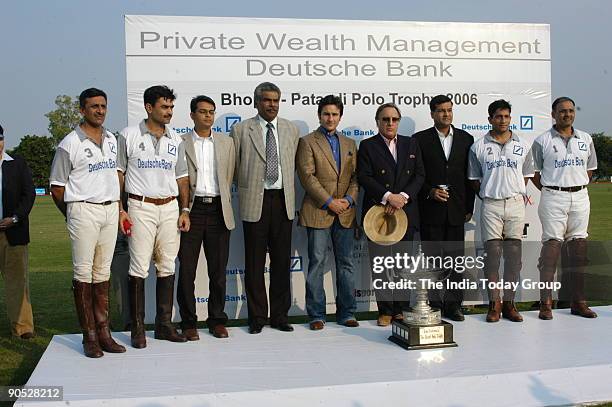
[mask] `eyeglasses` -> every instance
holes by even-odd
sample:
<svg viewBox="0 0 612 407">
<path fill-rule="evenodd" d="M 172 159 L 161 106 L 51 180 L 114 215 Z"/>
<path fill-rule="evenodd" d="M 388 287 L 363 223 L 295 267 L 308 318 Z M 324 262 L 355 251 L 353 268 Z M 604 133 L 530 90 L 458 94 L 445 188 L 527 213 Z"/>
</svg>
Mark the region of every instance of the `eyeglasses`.
<svg viewBox="0 0 612 407">
<path fill-rule="evenodd" d="M 399 117 L 383 117 L 379 119 L 379 120 L 385 123 L 397 123 L 402 119 Z"/>
</svg>

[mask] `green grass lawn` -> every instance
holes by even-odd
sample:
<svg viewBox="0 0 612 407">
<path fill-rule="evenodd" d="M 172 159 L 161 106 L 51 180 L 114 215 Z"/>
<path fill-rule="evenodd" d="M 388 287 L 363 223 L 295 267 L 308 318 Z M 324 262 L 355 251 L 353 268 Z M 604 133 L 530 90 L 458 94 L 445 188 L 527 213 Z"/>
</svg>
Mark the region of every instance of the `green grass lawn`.
<svg viewBox="0 0 612 407">
<path fill-rule="evenodd" d="M 36 336 L 33 340 L 25 341 L 11 337 L 5 310 L 4 295 L 4 283 L 0 280 L 0 359 L 0 386 L 25 384 L 53 335 L 79 332 L 78 323 L 74 309 L 71 287 L 72 278 L 70 245 L 63 217 L 55 207 L 50 197 L 38 197 L 31 215 L 30 274 L 30 288 L 35 320 Z M 589 189 L 591 203 L 590 240 L 612 240 L 612 212 L 609 205 L 612 200 L 612 183 L 591 185 Z M 373 319 L 377 313 L 366 313 L 359 315 L 359 319 Z M 307 321 L 304 317 L 292 318 L 292 322 L 299 323 Z M 230 325 L 243 325 L 245 320 L 233 321 Z M 117 320 L 117 310 L 113 310 L 113 319 Z M 483 312 L 476 309 L 471 312 Z"/>
</svg>

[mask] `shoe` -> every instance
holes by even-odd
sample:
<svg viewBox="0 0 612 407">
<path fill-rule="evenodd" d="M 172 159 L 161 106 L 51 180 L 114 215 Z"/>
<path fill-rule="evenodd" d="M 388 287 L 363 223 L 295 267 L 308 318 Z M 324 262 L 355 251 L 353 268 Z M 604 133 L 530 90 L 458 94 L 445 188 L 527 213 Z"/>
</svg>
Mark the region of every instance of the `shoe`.
<svg viewBox="0 0 612 407">
<path fill-rule="evenodd" d="M 182 334 L 187 340 L 188 341 L 197 341 L 200 339 L 197 328 L 184 328 L 186 329 L 182 329 Z"/>
<path fill-rule="evenodd" d="M 491 323 L 499 321 L 501 314 L 502 305 L 500 300 L 495 300 L 497 301 L 490 301 L 489 303 L 489 307 L 488 312 L 486 317 L 486 321 Z"/>
<path fill-rule="evenodd" d="M 145 299 L 144 284 L 144 278 L 129 276 L 128 280 L 129 284 L 130 313 L 131 321 L 131 344 L 133 348 L 141 349 L 146 347 L 146 340 L 144 322 L 145 313 L 144 310 Z"/>
<path fill-rule="evenodd" d="M 272 324 L 271 323 L 271 328 L 277 329 L 277 330 L 285 332 L 290 332 L 294 331 L 294 329 L 289 323 L 285 322 L 284 323 Z"/>
<path fill-rule="evenodd" d="M 157 277 L 156 284 L 156 309 L 157 307 L 155 326 L 154 339 L 165 340 L 178 343 L 182 343 L 187 342 L 187 339 L 182 335 L 177 332 L 171 321 L 172 313 L 174 290 L 174 274 L 166 277 Z"/>
<path fill-rule="evenodd" d="M 444 314 L 445 317 L 457 322 L 464 321 L 465 319 L 464 314 L 463 314 L 460 306 L 455 306 L 457 307 L 453 307 L 445 309 Z"/>
<path fill-rule="evenodd" d="M 323 321 L 317 320 L 309 323 L 309 326 L 310 330 L 321 330 L 323 329 L 325 324 Z"/>
<path fill-rule="evenodd" d="M 93 311 L 92 290 L 92 284 L 73 280 L 73 289 L 76 309 L 83 336 L 83 348 L 85 356 L 92 358 L 98 358 L 103 356 L 103 352 L 98 342 L 94 315 Z"/>
<path fill-rule="evenodd" d="M 350 319 L 346 321 L 341 325 L 345 325 L 343 326 L 351 328 L 359 327 L 359 322 L 355 319 Z"/>
<path fill-rule="evenodd" d="M 24 340 L 29 340 L 33 338 L 34 338 L 35 334 L 32 332 L 27 332 L 20 335 L 20 338 Z"/>
<path fill-rule="evenodd" d="M 249 334 L 258 334 L 262 332 L 263 326 L 258 324 L 252 324 L 254 325 L 249 325 L 249 329 L 248 330 Z"/>
<path fill-rule="evenodd" d="M 513 322 L 522 322 L 523 318 L 518 311 L 515 306 L 514 301 L 503 301 L 502 308 L 502 317 L 509 320 Z"/>
<path fill-rule="evenodd" d="M 393 321 L 403 321 L 404 319 L 403 314 L 401 313 L 397 313 L 399 314 L 395 314 L 392 318 Z"/>
<path fill-rule="evenodd" d="M 390 325 L 392 318 L 392 316 L 388 315 L 380 315 L 377 320 L 377 325 L 383 327 Z"/>
<path fill-rule="evenodd" d="M 99 345 L 104 352 L 115 353 L 126 353 L 126 348 L 115 341 L 112 337 L 111 332 L 109 327 L 110 323 L 109 312 L 109 281 L 97 283 L 92 284 L 93 304 L 93 309 L 97 333 Z"/>
<path fill-rule="evenodd" d="M 223 324 L 219 324 L 211 328 L 209 328 L 209 332 L 216 338 L 228 338 L 229 334 L 226 328 Z"/>
<path fill-rule="evenodd" d="M 586 318 L 596 318 L 597 316 L 598 315 L 587 306 L 586 302 L 575 302 L 571 304 L 571 314 L 574 315 L 580 316 Z"/>
<path fill-rule="evenodd" d="M 540 320 L 551 320 L 553 319 L 552 308 L 552 302 L 553 301 L 550 300 L 546 301 L 540 301 L 540 308 L 538 316 Z"/>
</svg>

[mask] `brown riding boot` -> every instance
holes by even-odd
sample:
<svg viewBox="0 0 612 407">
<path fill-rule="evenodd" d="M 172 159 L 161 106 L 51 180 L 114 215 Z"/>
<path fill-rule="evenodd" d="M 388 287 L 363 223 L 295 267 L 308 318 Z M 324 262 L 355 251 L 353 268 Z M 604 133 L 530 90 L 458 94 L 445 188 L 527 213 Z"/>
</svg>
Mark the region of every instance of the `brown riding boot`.
<svg viewBox="0 0 612 407">
<path fill-rule="evenodd" d="M 523 318 L 518 311 L 515 306 L 515 305 L 514 301 L 503 301 L 502 308 L 502 314 L 503 318 L 507 319 L 513 322 L 522 322 Z"/>
<path fill-rule="evenodd" d="M 155 339 L 166 340 L 173 342 L 186 342 L 187 340 L 184 335 L 179 334 L 171 322 L 174 292 L 174 283 L 175 275 L 164 277 L 157 277 L 156 284 L 156 295 L 157 309 L 154 335 Z"/>
<path fill-rule="evenodd" d="M 93 283 L 93 296 L 94 314 L 99 344 L 105 352 L 114 353 L 122 353 L 126 352 L 125 347 L 116 343 L 112 337 L 109 326 L 110 325 L 109 310 L 109 281 L 98 283 Z"/>
<path fill-rule="evenodd" d="M 92 358 L 98 358 L 103 356 L 103 352 L 99 345 L 97 336 L 94 316 L 93 312 L 92 291 L 92 284 L 73 280 L 72 283 L 76 310 L 83 336 L 83 347 L 85 356 Z"/>
<path fill-rule="evenodd" d="M 586 302 L 584 290 L 584 276 L 588 265 L 587 248 L 587 243 L 586 239 L 574 239 L 567 242 L 567 248 L 571 271 L 570 274 L 571 279 L 572 301 L 570 306 L 572 315 L 577 315 L 586 318 L 596 318 L 597 314 L 588 307 Z"/>
<path fill-rule="evenodd" d="M 540 281 L 552 283 L 555 275 L 558 257 L 559 257 L 562 243 L 556 240 L 548 240 L 543 243 L 538 263 L 538 267 L 540 275 Z M 549 320 L 553 319 L 552 308 L 552 289 L 540 289 L 540 309 L 538 317 L 543 320 Z"/>
<path fill-rule="evenodd" d="M 489 322 L 498 322 L 500 318 L 501 311 L 502 309 L 501 300 L 497 299 L 499 300 L 489 302 L 489 307 L 488 312 L 486 316 L 486 321 Z"/>
<path fill-rule="evenodd" d="M 502 253 L 502 241 L 497 239 L 484 242 L 485 255 L 484 266 L 484 275 L 487 280 L 487 283 L 495 283 L 499 282 L 499 270 L 500 260 Z M 498 322 L 501 315 L 501 309 L 500 290 L 496 288 L 487 288 L 489 299 L 489 307 L 486 319 L 487 322 Z"/>
<path fill-rule="evenodd" d="M 144 309 L 145 305 L 144 278 L 129 276 L 129 295 L 130 303 L 131 325 L 131 343 L 132 347 L 140 349 L 146 347 L 146 340 L 144 322 L 144 318 L 145 314 Z"/>
</svg>

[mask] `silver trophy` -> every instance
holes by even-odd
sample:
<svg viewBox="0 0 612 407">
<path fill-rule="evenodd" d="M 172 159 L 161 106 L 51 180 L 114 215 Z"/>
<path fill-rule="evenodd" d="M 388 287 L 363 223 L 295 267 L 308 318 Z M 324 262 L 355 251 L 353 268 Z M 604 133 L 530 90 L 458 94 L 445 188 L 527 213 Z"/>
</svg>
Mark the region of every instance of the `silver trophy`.
<svg viewBox="0 0 612 407">
<path fill-rule="evenodd" d="M 392 321 L 392 335 L 387 339 L 409 350 L 448 347 L 456 347 L 457 345 L 453 340 L 453 325 L 441 319 L 441 310 L 430 307 L 428 299 L 428 287 L 432 281 L 437 282 L 444 272 L 439 270 L 420 267 L 410 273 L 410 279 L 417 282 L 416 287 L 416 301 L 409 311 L 403 311 L 404 321 Z M 420 242 L 416 254 L 420 259 L 423 255 Z"/>
</svg>

